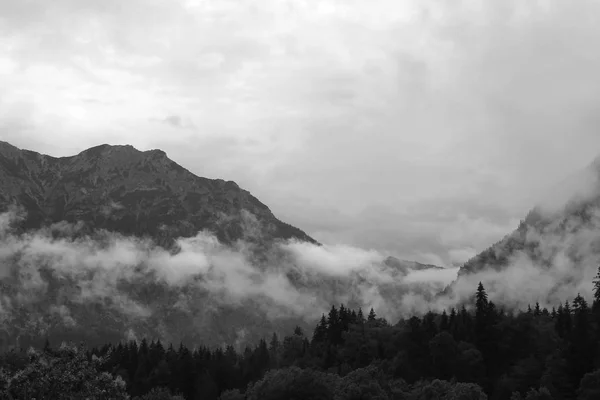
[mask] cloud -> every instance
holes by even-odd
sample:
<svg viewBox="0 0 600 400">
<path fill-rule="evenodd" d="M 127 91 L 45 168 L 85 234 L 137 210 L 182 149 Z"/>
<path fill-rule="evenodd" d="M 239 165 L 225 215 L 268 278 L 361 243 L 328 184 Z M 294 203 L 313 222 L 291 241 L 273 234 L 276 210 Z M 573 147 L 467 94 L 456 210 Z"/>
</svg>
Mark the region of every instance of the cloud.
<svg viewBox="0 0 600 400">
<path fill-rule="evenodd" d="M 314 270 L 318 272 L 333 276 L 346 276 L 351 272 L 357 271 L 363 269 L 371 269 L 374 263 L 382 264 L 384 258 L 381 254 L 375 251 L 367 251 L 353 247 L 340 245 L 334 246 L 316 246 L 303 242 L 290 242 L 283 247 L 290 252 L 296 261 L 300 263 L 303 269 Z"/>
<path fill-rule="evenodd" d="M 529 225 L 521 238 L 519 233 L 514 233 L 514 238 L 509 237 L 495 247 L 496 257 L 507 257 L 506 265 L 501 268 L 486 264 L 485 259 L 477 264 L 472 270 L 460 273 L 457 281 L 452 284 L 451 294 L 440 299 L 441 303 L 449 304 L 465 300 L 474 294 L 474 289 L 480 281 L 484 284 L 491 300 L 509 308 L 513 307 L 522 309 L 537 302 L 549 308 L 573 299 L 579 293 L 590 301 L 593 297 L 593 280 L 597 273 L 600 260 L 600 211 L 597 206 L 590 207 L 582 214 L 583 208 L 579 202 L 579 213 L 571 213 L 563 211 L 558 217 L 555 210 L 550 213 L 542 213 L 542 220 L 534 225 Z"/>
<path fill-rule="evenodd" d="M 563 218 L 555 219 L 555 214 L 542 214 L 542 223 L 530 226 L 523 235 L 528 250 L 520 250 L 518 231 L 501 243 L 496 249 L 497 257 L 508 255 L 506 267 L 498 269 L 484 264 L 473 273 L 463 273 L 455 280 L 458 268 L 414 270 L 406 274 L 383 262 L 386 256 L 380 252 L 341 244 L 319 246 L 293 241 L 280 243 L 258 262 L 251 242 L 241 241 L 233 246 L 225 246 L 209 233 L 201 232 L 194 237 L 177 239 L 177 251 L 168 251 L 156 246 L 151 241 L 100 231 L 91 236 L 82 236 L 78 227 L 63 223 L 25 234 L 13 234 L 9 226 L 22 217 L 13 211 L 0 215 L 0 227 L 2 279 L 14 291 L 0 298 L 0 320 L 5 327 L 13 317 L 13 304 L 27 305 L 45 299 L 52 313 L 71 326 L 81 325 L 73 306 L 100 302 L 130 321 L 135 332 L 142 332 L 134 321 L 146 321 L 155 317 L 157 310 L 152 298 L 139 297 L 132 288 L 156 285 L 176 295 L 166 302 L 156 295 L 162 306 L 172 303 L 172 310 L 189 314 L 194 324 L 209 324 L 203 313 L 224 306 L 241 309 L 250 305 L 272 321 L 284 318 L 299 318 L 311 323 L 333 304 L 345 303 L 352 307 L 375 308 L 378 314 L 392 321 L 411 314 L 445 309 L 472 298 L 479 281 L 483 282 L 491 300 L 504 307 L 523 308 L 538 301 L 542 306 L 553 307 L 580 293 L 590 299 L 592 294 L 592 282 L 600 260 L 600 211 L 595 206 L 583 213 L 564 213 Z M 260 229 L 252 215 L 245 216 L 248 239 L 260 237 Z M 456 260 L 463 259 L 474 252 L 469 248 L 456 248 L 451 254 Z M 56 282 L 60 282 L 63 299 L 68 299 L 69 305 L 56 301 Z M 248 327 L 241 326 L 237 334 L 242 340 Z M 38 329 L 47 329 L 41 316 Z M 439 294 L 449 284 L 453 290 Z M 205 295 L 199 304 L 198 292 Z"/>
<path fill-rule="evenodd" d="M 170 115 L 159 121 L 162 123 L 173 128 L 178 129 L 195 129 L 196 127 L 194 123 L 189 118 L 185 118 L 179 115 Z"/>
<path fill-rule="evenodd" d="M 180 117 L 176 115 L 172 115 L 167 117 L 166 117 L 164 121 L 166 123 L 176 127 L 180 127 L 182 124 L 182 122 L 181 117 Z"/>
<path fill-rule="evenodd" d="M 273 321 L 283 318 L 299 318 L 311 323 L 334 304 L 344 303 L 353 307 L 378 307 L 378 314 L 392 320 L 408 310 L 402 304 L 402 297 L 410 294 L 413 284 L 419 292 L 431 297 L 456 273 L 456 269 L 405 274 L 383 263 L 385 256 L 374 250 L 364 250 L 349 246 L 319 246 L 293 241 L 277 244 L 260 262 L 256 260 L 253 244 L 242 240 L 232 247 L 223 245 L 210 233 L 200 232 L 194 237 L 177 239 L 176 251 L 168 251 L 155 245 L 150 241 L 103 231 L 96 232 L 91 236 L 83 235 L 78 225 L 58 224 L 32 232 L 21 234 L 12 233 L 10 226 L 16 219 L 14 212 L 0 215 L 2 280 L 16 293 L 16 301 L 25 307 L 42 301 L 50 306 L 50 314 L 59 316 L 69 326 L 81 325 L 81 314 L 73 312 L 73 306 L 99 303 L 133 323 L 155 317 L 161 292 L 167 290 L 171 300 L 160 300 L 160 307 L 193 314 L 201 300 L 203 312 L 219 305 L 242 309 L 250 304 Z M 138 296 L 146 285 L 159 285 L 156 299 Z M 259 237 L 253 216 L 247 215 L 247 237 Z M 11 315 L 10 296 L 1 302 L 3 314 Z"/>
<path fill-rule="evenodd" d="M 450 259 L 453 264 L 463 264 L 470 259 L 476 256 L 477 252 L 474 248 L 459 248 L 457 249 L 453 249 L 449 251 L 449 255 Z"/>
<path fill-rule="evenodd" d="M 428 284 L 433 283 L 438 283 L 442 285 L 446 286 L 453 282 L 456 278 L 459 267 L 455 267 L 454 268 L 436 269 L 429 269 L 414 271 L 408 274 L 404 281 L 407 283 L 424 283 Z"/>
<path fill-rule="evenodd" d="M 433 254 L 450 264 L 450 249 L 472 247 L 479 250 L 501 237 L 496 233 L 524 214 L 546 186 L 595 157 L 600 144 L 597 133 L 600 56 L 589 49 L 598 48 L 597 2 L 590 0 L 569 4 L 556 0 L 524 3 L 516 0 L 497 2 L 380 1 L 375 4 L 366 0 L 309 2 L 268 0 L 253 5 L 240 1 L 115 1 L 67 0 L 27 2 L 4 0 L 0 6 L 0 75 L 0 137 L 23 147 L 62 157 L 101 143 L 130 143 L 141 149 L 161 148 L 196 174 L 235 180 L 271 207 L 277 215 L 334 244 L 351 242 L 363 247 L 414 254 Z M 450 210 L 472 222 L 487 221 L 486 237 L 467 227 L 460 244 L 443 244 L 438 234 L 465 222 L 440 217 L 440 210 Z M 386 219 L 384 226 L 374 225 L 365 233 L 363 219 Z M 348 216 L 348 222 L 338 227 L 340 216 Z M 194 129 L 173 129 L 189 122 Z"/>
</svg>

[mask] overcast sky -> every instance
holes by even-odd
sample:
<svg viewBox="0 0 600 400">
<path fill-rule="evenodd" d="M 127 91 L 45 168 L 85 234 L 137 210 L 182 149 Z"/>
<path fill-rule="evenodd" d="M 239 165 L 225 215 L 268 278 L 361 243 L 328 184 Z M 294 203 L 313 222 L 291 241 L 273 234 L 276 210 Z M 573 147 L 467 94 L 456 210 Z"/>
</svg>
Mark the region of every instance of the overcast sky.
<svg viewBox="0 0 600 400">
<path fill-rule="evenodd" d="M 21 147 L 57 156 L 70 155 L 97 144 L 131 144 L 141 150 L 161 147 L 169 157 L 200 176 L 233 180 L 267 204 L 278 217 L 301 228 L 320 241 L 375 248 L 420 261 L 443 263 L 463 261 L 515 228 L 541 190 L 591 161 L 600 150 L 600 1 L 528 0 L 435 1 L 427 0 L 102 0 L 1 0 L 0 5 L 0 139 Z"/>
</svg>

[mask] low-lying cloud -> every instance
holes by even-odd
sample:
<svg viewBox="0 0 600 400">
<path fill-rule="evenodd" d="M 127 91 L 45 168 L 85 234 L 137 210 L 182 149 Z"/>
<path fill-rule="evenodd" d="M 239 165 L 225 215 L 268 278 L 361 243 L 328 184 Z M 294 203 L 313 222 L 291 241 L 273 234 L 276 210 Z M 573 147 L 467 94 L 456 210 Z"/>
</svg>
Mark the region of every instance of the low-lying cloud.
<svg viewBox="0 0 600 400">
<path fill-rule="evenodd" d="M 569 207 L 559 219 L 554 209 L 551 214 L 540 210 L 539 218 L 528 222 L 527 228 L 515 232 L 496 245 L 488 258 L 473 260 L 470 265 L 477 265 L 468 273 L 461 273 L 456 281 L 458 268 L 411 270 L 407 273 L 387 262 L 386 255 L 374 250 L 367 250 L 345 245 L 316 245 L 292 240 L 275 244 L 263 261 L 256 261 L 252 242 L 241 241 L 232 246 L 223 245 L 209 232 L 200 232 L 194 237 L 176 239 L 176 251 L 163 249 L 151 241 L 99 230 L 91 236 L 83 235 L 83 225 L 62 222 L 33 232 L 18 234 L 11 230 L 11 225 L 24 216 L 14 210 L 0 215 L 0 278 L 9 291 L 0 295 L 0 325 L 7 326 L 16 308 L 48 298 L 48 315 L 62 319 L 65 326 L 78 326 L 77 318 L 68 307 L 78 304 L 100 302 L 134 321 L 149 319 L 156 311 L 154 305 L 131 292 L 131 285 L 155 284 L 177 293 L 169 306 L 183 312 L 201 309 L 212 310 L 219 306 L 242 307 L 252 304 L 271 320 L 282 318 L 300 318 L 310 323 L 335 304 L 346 303 L 354 307 L 375 308 L 379 315 L 391 321 L 415 313 L 446 309 L 472 298 L 479 281 L 483 282 L 491 299 L 502 306 L 522 309 L 536 302 L 551 308 L 580 293 L 590 299 L 592 295 L 592 284 L 600 259 L 600 210 L 590 202 L 587 206 Z M 245 216 L 246 237 L 259 238 L 261 228 L 251 214 Z M 198 305 L 195 290 L 204 293 L 210 300 Z M 472 249 L 463 249 L 457 258 L 472 254 Z M 440 294 L 451 283 L 451 290 Z M 494 259 L 505 259 L 502 263 L 494 263 Z"/>
<path fill-rule="evenodd" d="M 220 305 L 239 307 L 252 303 L 270 319 L 294 317 L 311 323 L 334 304 L 344 303 L 365 308 L 375 307 L 380 315 L 392 320 L 415 309 L 414 301 L 403 305 L 403 297 L 411 292 L 413 285 L 424 297 L 430 297 L 454 279 L 457 269 L 424 271 L 404 273 L 386 264 L 384 255 L 376 251 L 340 245 L 319 246 L 291 240 L 273 246 L 266 262 L 258 263 L 252 253 L 252 244 L 242 241 L 232 246 L 223 245 L 209 232 L 200 232 L 194 237 L 177 239 L 174 251 L 157 246 L 151 241 L 99 230 L 91 236 L 83 234 L 81 224 L 59 223 L 33 232 L 18 234 L 11 230 L 11 224 L 23 216 L 13 210 L 0 215 L 0 276 L 12 289 L 12 295 L 0 298 L 0 321 L 8 321 L 14 304 L 26 305 L 44 300 L 49 303 L 47 313 L 64 320 L 66 326 L 78 325 L 77 318 L 69 311 L 69 304 L 100 303 L 133 320 L 145 320 L 155 313 L 153 305 L 132 293 L 131 285 L 155 284 L 180 294 L 172 303 L 172 309 L 188 311 L 193 308 Z M 211 299 L 204 305 L 194 304 L 193 290 L 204 293 Z M 256 238 L 258 228 L 250 222 L 248 235 Z M 418 308 L 428 305 L 422 301 Z"/>
<path fill-rule="evenodd" d="M 0 294 L 0 326 L 8 327 L 15 317 L 16 310 L 30 304 L 46 302 L 48 318 L 59 319 L 67 327 L 79 326 L 78 316 L 69 307 L 100 303 L 131 321 L 144 321 L 156 315 L 156 305 L 130 289 L 155 284 L 174 294 L 168 307 L 201 319 L 196 323 L 207 324 L 206 313 L 221 307 L 255 307 L 271 321 L 281 318 L 299 318 L 311 323 L 334 304 L 346 303 L 353 307 L 374 308 L 378 314 L 393 322 L 404 315 L 447 309 L 472 297 L 479 281 L 483 282 L 491 299 L 501 306 L 523 308 L 536 302 L 551 308 L 580 293 L 590 299 L 592 294 L 592 280 L 597 272 L 600 250 L 600 209 L 589 204 L 585 212 L 567 213 L 560 219 L 555 214 L 541 214 L 540 221 L 510 235 L 493 248 L 494 257 L 474 261 L 478 266 L 469 273 L 461 273 L 456 281 L 458 268 L 428 269 L 403 271 L 386 261 L 386 256 L 377 251 L 342 245 L 316 246 L 305 242 L 288 241 L 273 245 L 267 256 L 256 262 L 251 242 L 241 241 L 232 246 L 223 245 L 209 232 L 200 232 L 194 237 L 177 239 L 176 251 L 163 249 L 151 241 L 98 230 L 91 236 L 83 234 L 83 224 L 60 223 L 28 233 L 15 233 L 10 226 L 24 216 L 14 210 L 0 215 L 0 279 L 6 291 Z M 260 226 L 247 222 L 247 237 L 260 237 Z M 31 320 L 33 325 L 45 327 L 47 322 Z M 492 264 L 494 259 L 506 258 L 503 263 Z M 250 327 L 240 326 L 235 331 L 245 332 Z M 196 292 L 205 294 L 200 303 Z M 450 283 L 452 289 L 439 295 Z M 137 333 L 128 326 L 128 335 Z M 161 323 L 160 330 L 171 329 Z"/>
<path fill-rule="evenodd" d="M 593 280 L 597 273 L 600 259 L 600 209 L 590 203 L 585 207 L 584 202 L 589 201 L 589 197 L 583 202 L 573 203 L 564 210 L 557 213 L 557 206 L 553 207 L 551 211 L 539 211 L 540 221 L 536 223 L 528 223 L 526 227 L 508 236 L 496 245 L 486 259 L 473 260 L 474 270 L 459 274 L 459 278 L 452 286 L 451 294 L 438 299 L 440 306 L 448 306 L 464 300 L 473 295 L 474 289 L 480 281 L 484 283 L 490 299 L 505 307 L 523 309 L 538 302 L 543 306 L 550 308 L 573 298 L 579 293 L 590 301 L 593 297 Z M 505 262 L 498 265 L 493 260 L 505 258 Z M 568 210 L 579 210 L 572 213 Z"/>
</svg>

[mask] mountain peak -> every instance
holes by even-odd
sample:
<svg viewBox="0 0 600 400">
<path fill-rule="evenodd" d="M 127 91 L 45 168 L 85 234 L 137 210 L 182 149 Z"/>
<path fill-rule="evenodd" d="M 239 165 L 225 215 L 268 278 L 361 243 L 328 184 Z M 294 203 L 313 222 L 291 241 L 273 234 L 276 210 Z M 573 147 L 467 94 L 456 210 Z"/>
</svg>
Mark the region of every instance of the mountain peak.
<svg viewBox="0 0 600 400">
<path fill-rule="evenodd" d="M 124 156 L 129 156 L 143 153 L 131 145 L 116 145 L 102 144 L 86 149 L 79 153 L 76 157 L 100 157 L 109 155 L 114 154 L 118 154 Z"/>
<path fill-rule="evenodd" d="M 150 236 L 159 239 L 194 236 L 201 230 L 210 230 L 223 242 L 232 242 L 244 238 L 245 216 L 251 213 L 265 232 L 266 239 L 296 239 L 317 243 L 305 233 L 277 219 L 267 206 L 232 181 L 198 177 L 168 158 L 165 152 L 159 149 L 140 151 L 130 145 L 99 145 L 85 150 L 74 156 L 57 158 L 14 147 L 3 141 L 0 145 L 0 199 L 0 210 L 14 203 L 22 205 L 28 212 L 27 226 L 31 228 L 65 220 L 69 222 L 83 221 L 92 228 L 101 228 L 141 236 Z"/>
<path fill-rule="evenodd" d="M 580 272 L 575 276 L 568 276 L 571 272 L 592 267 L 592 276 L 596 271 L 597 261 L 600 257 L 598 229 L 600 221 L 600 155 L 584 168 L 576 171 L 549 188 L 538 202 L 527 214 L 518 227 L 503 238 L 466 262 L 459 270 L 459 279 L 463 276 L 488 270 L 501 271 L 520 264 L 515 260 L 527 260 L 526 264 L 537 267 L 545 273 L 553 274 L 553 280 L 558 276 L 566 276 L 565 281 L 575 282 L 586 274 Z"/>
<path fill-rule="evenodd" d="M 16 148 L 16 147 L 9 143 L 5 141 L 1 141 L 0 139 L 0 148 L 4 147 L 7 148 Z"/>
<path fill-rule="evenodd" d="M 0 141 L 0 156 L 8 156 L 10 155 L 14 157 L 15 154 L 21 151 L 22 150 L 18 148 L 9 143 L 4 141 Z"/>
</svg>

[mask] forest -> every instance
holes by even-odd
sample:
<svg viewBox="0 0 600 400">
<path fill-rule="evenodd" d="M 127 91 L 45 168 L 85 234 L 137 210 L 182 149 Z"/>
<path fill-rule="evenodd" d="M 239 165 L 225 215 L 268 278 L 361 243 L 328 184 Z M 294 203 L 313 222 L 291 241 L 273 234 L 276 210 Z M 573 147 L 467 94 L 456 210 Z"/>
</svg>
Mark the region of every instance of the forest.
<svg viewBox="0 0 600 400">
<path fill-rule="evenodd" d="M 288 336 L 280 338 L 275 334 L 240 352 L 232 346 L 217 348 L 165 345 L 157 340 L 107 344 L 100 348 L 87 348 L 82 344 L 47 344 L 41 349 L 12 349 L 0 356 L 0 399 L 125 399 L 144 400 L 191 399 L 214 400 L 301 400 L 306 399 L 333 400 L 469 400 L 600 399 L 600 272 L 599 268 L 590 305 L 579 293 L 572 300 L 548 309 L 536 303 L 525 310 L 506 310 L 490 301 L 482 282 L 474 289 L 471 303 L 442 312 L 404 318 L 394 324 L 378 317 L 373 309 L 365 316 L 363 311 L 334 306 L 324 315 L 311 333 L 298 328 Z"/>
</svg>

